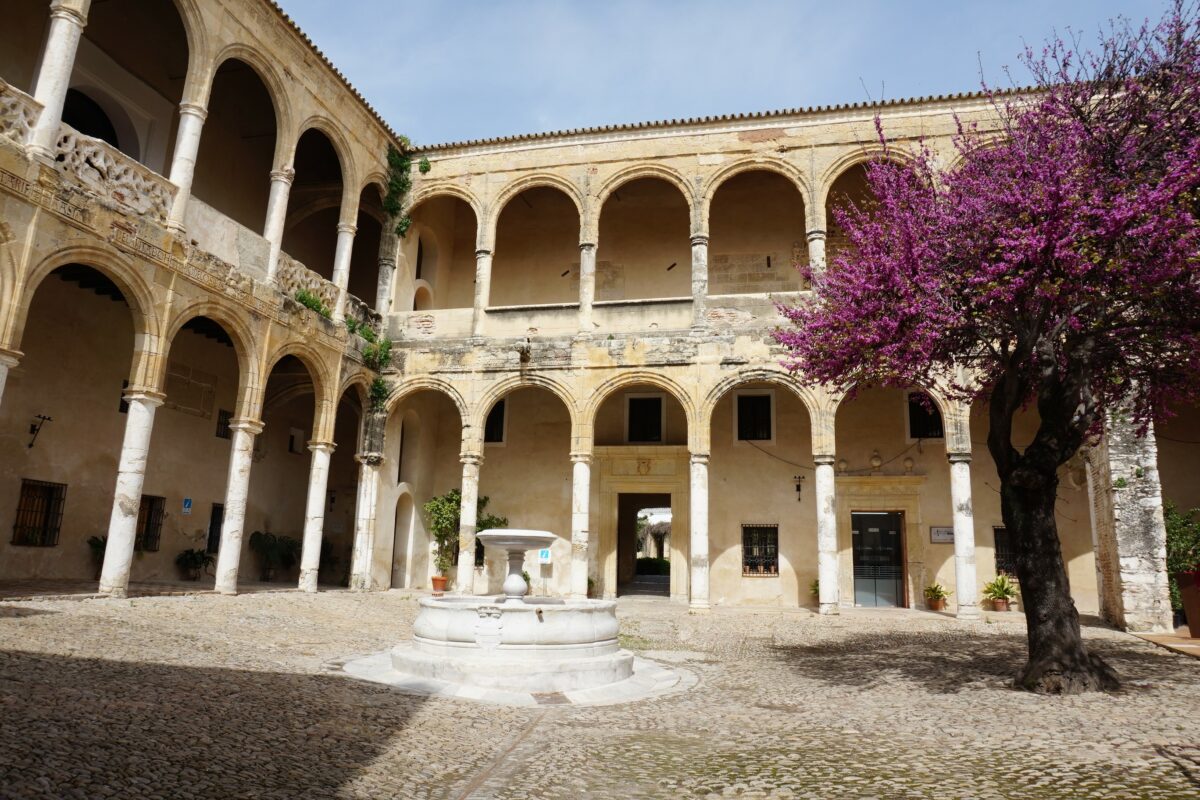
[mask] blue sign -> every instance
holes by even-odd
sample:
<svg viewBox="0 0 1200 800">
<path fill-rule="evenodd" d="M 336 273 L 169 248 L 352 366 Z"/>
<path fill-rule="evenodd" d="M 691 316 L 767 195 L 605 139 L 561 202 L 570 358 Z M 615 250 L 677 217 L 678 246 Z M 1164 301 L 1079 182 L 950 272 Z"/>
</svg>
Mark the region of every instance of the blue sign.
<svg viewBox="0 0 1200 800">
<path fill-rule="evenodd" d="M 187 498 L 183 498 L 182 511 L 182 515 L 190 515 L 192 511 L 192 507 L 193 503 L 192 498 Z"/>
</svg>

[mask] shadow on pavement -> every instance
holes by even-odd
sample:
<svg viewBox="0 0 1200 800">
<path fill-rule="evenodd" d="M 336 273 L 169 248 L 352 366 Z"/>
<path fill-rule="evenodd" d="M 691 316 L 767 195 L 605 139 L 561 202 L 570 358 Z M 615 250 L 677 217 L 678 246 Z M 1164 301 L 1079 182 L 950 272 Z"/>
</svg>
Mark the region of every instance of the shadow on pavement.
<svg viewBox="0 0 1200 800">
<path fill-rule="evenodd" d="M 0 652 L 0 793 L 3 797 L 109 797 L 274 798 L 331 797 L 383 751 L 419 707 L 422 700 L 335 676 L 288 674 L 87 659 L 13 651 Z"/>
</svg>

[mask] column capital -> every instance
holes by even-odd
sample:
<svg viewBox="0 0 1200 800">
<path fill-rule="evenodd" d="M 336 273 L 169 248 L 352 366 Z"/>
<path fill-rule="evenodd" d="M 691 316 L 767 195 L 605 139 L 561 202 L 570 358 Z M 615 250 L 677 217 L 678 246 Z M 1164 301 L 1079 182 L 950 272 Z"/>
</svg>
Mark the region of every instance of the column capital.
<svg viewBox="0 0 1200 800">
<path fill-rule="evenodd" d="M 385 268 L 395 269 L 396 265 L 396 259 L 389 256 L 381 256 L 378 260 L 378 265 L 381 269 L 387 267 Z"/>
<path fill-rule="evenodd" d="M 709 463 L 710 455 L 709 453 L 690 453 L 690 461 L 693 465 L 698 464 L 706 465 Z"/>
<path fill-rule="evenodd" d="M 836 454 L 814 454 L 813 457 L 815 465 L 825 466 L 823 465 L 833 466 L 836 462 Z"/>
<path fill-rule="evenodd" d="M 474 453 L 465 453 L 460 455 L 460 463 L 464 466 L 480 466 L 483 462 L 483 458 L 482 454 Z"/>
<path fill-rule="evenodd" d="M 336 445 L 334 442 L 314 439 L 307 442 L 307 447 L 310 452 L 322 452 L 330 454 L 336 449 Z"/>
<path fill-rule="evenodd" d="M 0 366 L 8 368 L 14 368 L 18 365 L 23 354 L 21 351 L 11 350 L 4 348 L 0 348 Z"/>
<path fill-rule="evenodd" d="M 270 178 L 272 182 L 279 182 L 291 185 L 295 176 L 295 170 L 290 167 L 274 170 L 270 171 Z"/>
<path fill-rule="evenodd" d="M 369 452 L 365 453 L 358 453 L 353 458 L 361 465 L 373 469 L 378 468 L 384 460 L 384 454 L 376 452 Z"/>
<path fill-rule="evenodd" d="M 132 387 L 123 392 L 122 398 L 128 403 L 133 403 L 135 402 L 153 407 L 161 406 L 166 399 L 166 395 L 162 392 L 146 388 Z"/>
<path fill-rule="evenodd" d="M 66 6 L 58 3 L 50 12 L 51 19 L 61 19 L 78 25 L 81 29 L 85 27 L 87 23 L 85 15 L 75 8 Z"/>
<path fill-rule="evenodd" d="M 476 249 L 475 253 L 476 259 L 492 255 L 492 251 L 489 249 Z"/>
<path fill-rule="evenodd" d="M 708 234 L 693 234 L 690 238 L 691 246 L 707 246 L 709 242 L 709 238 Z"/>
<path fill-rule="evenodd" d="M 590 464 L 593 457 L 592 451 L 574 451 L 570 453 L 570 459 L 572 463 L 579 463 Z"/>
<path fill-rule="evenodd" d="M 950 463 L 970 463 L 972 459 L 972 454 L 969 452 L 948 452 L 947 456 Z"/>
<path fill-rule="evenodd" d="M 337 232 L 340 234 L 345 233 L 352 236 L 356 234 L 357 230 L 357 226 L 351 223 L 341 222 L 337 226 Z"/>
<path fill-rule="evenodd" d="M 822 229 L 814 229 L 806 231 L 806 240 L 810 242 L 817 240 L 822 240 L 826 239 L 826 231 Z"/>
<path fill-rule="evenodd" d="M 190 102 L 182 102 L 179 107 L 180 113 L 182 115 L 194 116 L 202 122 L 206 119 L 208 111 L 204 105 Z"/>
<path fill-rule="evenodd" d="M 594 250 L 598 245 L 594 242 L 581 242 L 579 245 L 580 250 L 583 251 L 591 249 Z"/>
<path fill-rule="evenodd" d="M 247 417 L 239 417 L 232 420 L 228 425 L 231 430 L 243 431 L 255 436 L 261 433 L 264 428 L 264 423 L 260 420 Z"/>
</svg>

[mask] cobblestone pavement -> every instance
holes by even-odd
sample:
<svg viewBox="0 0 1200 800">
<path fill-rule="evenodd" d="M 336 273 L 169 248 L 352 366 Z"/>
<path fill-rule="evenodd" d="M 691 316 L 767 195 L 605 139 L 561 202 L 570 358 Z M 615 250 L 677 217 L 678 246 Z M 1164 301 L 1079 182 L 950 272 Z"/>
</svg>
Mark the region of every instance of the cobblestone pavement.
<svg viewBox="0 0 1200 800">
<path fill-rule="evenodd" d="M 1021 658 L 1025 636 L 1019 617 L 969 624 L 921 612 L 849 613 L 827 619 L 800 612 L 719 609 L 699 617 L 659 599 L 621 601 L 624 645 L 697 673 L 701 682 L 689 691 L 620 707 L 520 709 L 416 697 L 352 680 L 328 665 L 349 655 L 379 651 L 409 635 L 417 603 L 402 591 L 376 594 L 282 592 L 247 595 L 0 603 L 0 796 L 7 798 L 588 798 L 767 797 L 828 798 L 1179 798 L 1200 796 L 1200 662 L 1102 628 L 1087 629 L 1090 645 L 1116 665 L 1126 683 L 1121 694 L 1063 698 L 1034 697 L 1005 687 Z"/>
</svg>

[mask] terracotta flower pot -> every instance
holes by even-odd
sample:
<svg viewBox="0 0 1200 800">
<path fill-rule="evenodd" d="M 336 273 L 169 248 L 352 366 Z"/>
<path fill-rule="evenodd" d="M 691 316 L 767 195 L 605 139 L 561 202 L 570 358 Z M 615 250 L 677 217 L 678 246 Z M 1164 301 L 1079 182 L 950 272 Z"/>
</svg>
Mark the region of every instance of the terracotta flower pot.
<svg viewBox="0 0 1200 800">
<path fill-rule="evenodd" d="M 1176 573 L 1175 578 L 1180 590 L 1184 613 L 1186 617 L 1191 638 L 1200 638 L 1200 571 L 1192 571 L 1190 572 Z"/>
<path fill-rule="evenodd" d="M 993 610 L 999 612 L 1007 612 L 1009 609 L 1009 601 L 1006 599 L 993 599 L 992 602 Z"/>
<path fill-rule="evenodd" d="M 444 593 L 447 586 L 448 579 L 446 576 L 436 575 L 431 578 L 434 596 L 442 596 Z"/>
<path fill-rule="evenodd" d="M 930 611 L 944 611 L 946 604 L 946 598 L 939 598 L 937 599 L 927 599 L 927 606 Z"/>
</svg>

